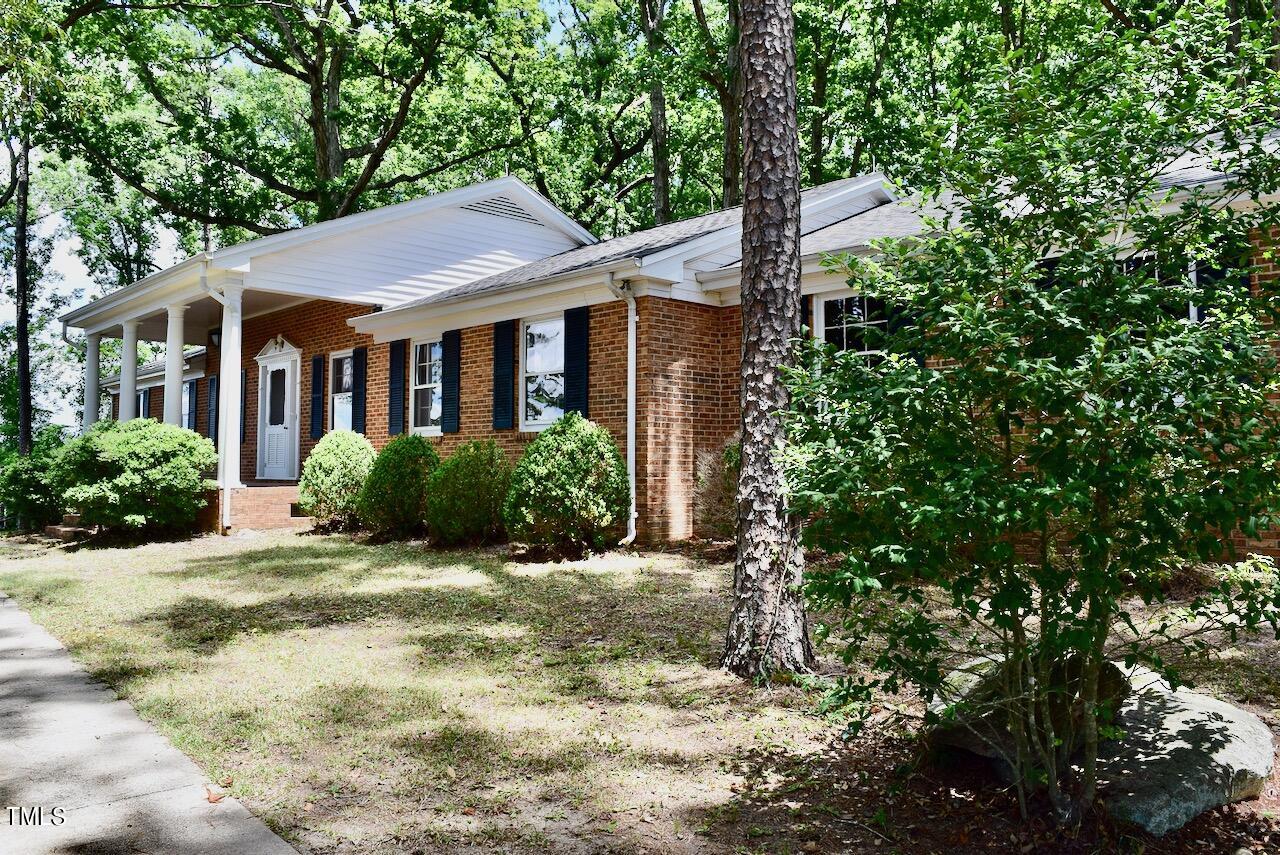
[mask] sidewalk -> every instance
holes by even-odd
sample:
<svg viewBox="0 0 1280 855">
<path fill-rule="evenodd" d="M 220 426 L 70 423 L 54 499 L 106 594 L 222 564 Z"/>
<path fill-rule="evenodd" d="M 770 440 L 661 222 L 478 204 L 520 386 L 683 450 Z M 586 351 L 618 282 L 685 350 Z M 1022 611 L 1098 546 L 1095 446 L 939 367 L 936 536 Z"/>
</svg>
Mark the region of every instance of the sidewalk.
<svg viewBox="0 0 1280 855">
<path fill-rule="evenodd" d="M 100 855 L 120 853 L 182 853 L 192 855 L 296 855 L 296 851 L 230 796 L 213 805 L 206 800 L 204 774 L 110 690 L 94 682 L 72 661 L 66 649 L 0 593 L 0 854 L 19 855 L 90 852 Z M 36 808 L 41 809 L 43 822 L 35 825 Z M 62 820 L 58 825 L 53 808 L 61 808 Z"/>
</svg>

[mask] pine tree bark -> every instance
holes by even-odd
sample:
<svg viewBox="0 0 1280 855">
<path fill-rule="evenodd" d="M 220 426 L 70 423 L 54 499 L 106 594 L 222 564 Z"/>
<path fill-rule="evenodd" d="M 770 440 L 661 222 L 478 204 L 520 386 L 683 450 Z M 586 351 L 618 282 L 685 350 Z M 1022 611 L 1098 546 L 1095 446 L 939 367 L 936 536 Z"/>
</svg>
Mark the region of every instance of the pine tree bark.
<svg viewBox="0 0 1280 855">
<path fill-rule="evenodd" d="M 784 437 L 783 415 L 790 399 L 778 368 L 793 361 L 792 341 L 800 332 L 799 196 L 800 176 L 794 24 L 791 0 L 745 0 L 740 7 L 740 55 L 742 64 L 744 173 L 742 256 L 742 358 L 741 362 L 742 450 L 738 494 L 737 555 L 734 577 L 734 603 L 721 664 L 733 673 L 750 678 L 767 678 L 775 672 L 808 672 L 813 664 L 801 592 L 803 557 L 799 542 L 799 520 L 788 513 L 784 476 L 778 452 Z"/>
<path fill-rule="evenodd" d="M 15 194 L 15 249 L 14 253 L 18 392 L 18 451 L 21 456 L 29 456 L 32 446 L 32 397 L 29 336 L 30 312 L 29 213 L 30 189 L 30 138 L 24 131 L 20 143 Z"/>
</svg>

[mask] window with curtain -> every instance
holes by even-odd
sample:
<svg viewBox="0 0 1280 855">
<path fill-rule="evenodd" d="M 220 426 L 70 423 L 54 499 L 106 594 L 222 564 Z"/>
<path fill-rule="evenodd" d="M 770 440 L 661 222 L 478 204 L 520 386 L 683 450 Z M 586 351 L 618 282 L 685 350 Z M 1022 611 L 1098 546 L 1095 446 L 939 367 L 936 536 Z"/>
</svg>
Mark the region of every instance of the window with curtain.
<svg viewBox="0 0 1280 855">
<path fill-rule="evenodd" d="M 415 342 L 413 350 L 411 411 L 413 432 L 423 434 L 438 434 L 441 429 L 441 414 L 442 342 L 436 341 Z"/>
<path fill-rule="evenodd" d="M 330 386 L 330 430 L 352 430 L 353 357 L 350 352 L 331 355 Z"/>
<path fill-rule="evenodd" d="M 564 414 L 564 319 L 562 315 L 552 317 L 528 320 L 522 324 L 521 371 L 521 416 L 522 428 L 541 428 L 553 423 Z"/>
</svg>

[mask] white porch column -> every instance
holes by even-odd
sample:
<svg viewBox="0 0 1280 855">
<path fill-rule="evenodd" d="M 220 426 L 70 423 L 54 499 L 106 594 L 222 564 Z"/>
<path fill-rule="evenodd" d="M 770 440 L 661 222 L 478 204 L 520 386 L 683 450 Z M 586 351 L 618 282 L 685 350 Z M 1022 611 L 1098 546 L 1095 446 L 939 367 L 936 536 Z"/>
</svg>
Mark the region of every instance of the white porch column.
<svg viewBox="0 0 1280 855">
<path fill-rule="evenodd" d="M 219 482 L 226 489 L 242 486 L 240 474 L 241 441 L 240 436 L 242 345 L 242 304 L 243 284 L 228 283 L 222 288 L 224 297 L 219 354 L 219 427 L 218 431 L 219 449 Z"/>
<path fill-rule="evenodd" d="M 84 395 L 84 406 L 82 422 L 82 432 L 87 432 L 98 419 L 100 404 L 100 334 L 93 333 L 86 336 Z"/>
<path fill-rule="evenodd" d="M 122 323 L 122 336 L 119 405 L 119 421 L 125 421 L 138 417 L 137 408 L 137 358 L 138 320 L 129 320 Z"/>
<path fill-rule="evenodd" d="M 184 329 L 184 314 L 187 307 L 183 305 L 172 305 L 167 308 L 167 327 L 163 411 L 163 419 L 166 424 L 180 425 L 182 421 L 182 400 Z"/>
</svg>

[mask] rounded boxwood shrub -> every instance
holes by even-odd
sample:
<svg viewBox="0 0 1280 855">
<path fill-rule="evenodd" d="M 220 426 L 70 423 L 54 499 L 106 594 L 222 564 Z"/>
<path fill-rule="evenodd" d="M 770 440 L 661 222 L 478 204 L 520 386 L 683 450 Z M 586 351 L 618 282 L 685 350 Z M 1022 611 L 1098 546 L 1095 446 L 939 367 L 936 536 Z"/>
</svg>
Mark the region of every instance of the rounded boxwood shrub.
<svg viewBox="0 0 1280 855">
<path fill-rule="evenodd" d="M 387 537 L 408 536 L 421 532 L 425 526 L 429 479 L 440 462 L 438 455 L 430 443 L 422 436 L 408 434 L 395 437 L 378 454 L 360 493 L 357 510 L 360 522 L 365 528 Z"/>
<path fill-rule="evenodd" d="M 354 527 L 357 521 L 357 509 L 359 496 L 375 459 L 375 452 L 367 437 L 349 430 L 331 431 L 321 438 L 304 462 L 299 487 L 299 503 L 304 512 L 313 517 L 319 529 L 342 529 Z"/>
<path fill-rule="evenodd" d="M 195 525 L 197 513 L 205 504 L 204 492 L 216 488 L 216 483 L 205 476 L 216 468 L 218 454 L 210 441 L 190 430 L 151 419 L 136 419 L 123 422 L 106 421 L 95 424 L 91 430 L 63 446 L 53 470 L 55 482 L 66 486 L 63 497 L 66 505 L 78 511 L 84 524 L 134 531 L 188 531 Z"/>
<path fill-rule="evenodd" d="M 493 440 L 465 442 L 434 471 L 427 493 L 427 524 L 433 540 L 442 546 L 499 542 L 505 537 L 502 514 L 503 504 L 510 485 L 511 467 L 504 453 Z"/>
<path fill-rule="evenodd" d="M 528 448 L 513 472 L 511 486 L 504 503 L 503 514 L 508 532 L 514 540 L 545 547 L 564 555 L 579 555 L 588 550 L 603 548 L 609 534 L 623 525 L 629 510 L 629 486 L 625 464 L 609 433 L 602 427 L 574 413 L 569 413 L 541 433 Z"/>
</svg>

